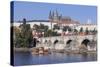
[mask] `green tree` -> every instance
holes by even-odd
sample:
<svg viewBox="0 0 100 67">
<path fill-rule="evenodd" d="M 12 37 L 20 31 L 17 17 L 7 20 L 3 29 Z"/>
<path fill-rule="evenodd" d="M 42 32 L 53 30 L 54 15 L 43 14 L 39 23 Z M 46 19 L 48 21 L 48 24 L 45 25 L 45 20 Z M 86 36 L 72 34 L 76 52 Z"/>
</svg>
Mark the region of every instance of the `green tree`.
<svg viewBox="0 0 100 67">
<path fill-rule="evenodd" d="M 67 31 L 67 29 L 70 33 L 72 30 L 69 26 L 64 26 L 63 29 L 63 31 Z"/>
<path fill-rule="evenodd" d="M 52 30 L 48 29 L 50 30 L 47 30 L 47 32 L 45 32 L 44 36 L 47 37 L 52 36 Z"/>
<path fill-rule="evenodd" d="M 85 33 L 87 36 L 89 33 L 89 32 L 88 28 L 86 28 Z"/>
<path fill-rule="evenodd" d="M 53 30 L 58 29 L 59 31 L 60 27 L 56 24 L 53 26 Z"/>
<path fill-rule="evenodd" d="M 49 27 L 48 26 L 41 23 L 40 24 L 39 29 L 45 30 L 43 31 L 46 32 L 47 31 Z"/>
<path fill-rule="evenodd" d="M 94 30 L 92 32 L 93 34 L 97 34 L 97 31 L 94 27 Z"/>
<path fill-rule="evenodd" d="M 54 31 L 52 31 L 52 36 L 58 36 L 58 33 Z"/>
<path fill-rule="evenodd" d="M 41 23 L 40 24 L 39 29 L 44 29 L 45 27 L 45 25 Z"/>
<path fill-rule="evenodd" d="M 77 34 L 78 32 L 78 30 L 76 29 L 74 29 L 74 34 Z"/>
<path fill-rule="evenodd" d="M 81 27 L 79 32 L 81 32 L 79 33 L 83 32 L 83 27 Z"/>
<path fill-rule="evenodd" d="M 68 30 L 70 32 L 73 30 L 69 27 Z"/>
<path fill-rule="evenodd" d="M 63 28 L 63 31 L 67 31 L 67 29 L 65 25 Z"/>
<path fill-rule="evenodd" d="M 39 25 L 35 24 L 33 25 L 33 29 L 38 30 L 39 29 Z"/>
<path fill-rule="evenodd" d="M 17 43 L 16 40 L 19 35 L 20 31 L 20 29 L 19 28 L 15 26 L 11 26 L 13 34 L 13 39 L 14 41 L 13 42 L 14 46 L 18 46 L 15 44 Z"/>
<path fill-rule="evenodd" d="M 29 47 L 30 44 L 32 40 L 32 32 L 30 26 L 30 24 L 26 24 L 26 19 L 23 19 L 23 24 L 20 25 L 20 27 L 21 31 L 17 34 L 16 39 L 17 46 L 22 47 Z"/>
<path fill-rule="evenodd" d="M 46 26 L 45 25 L 44 32 L 48 30 L 49 28 L 50 27 Z"/>
</svg>

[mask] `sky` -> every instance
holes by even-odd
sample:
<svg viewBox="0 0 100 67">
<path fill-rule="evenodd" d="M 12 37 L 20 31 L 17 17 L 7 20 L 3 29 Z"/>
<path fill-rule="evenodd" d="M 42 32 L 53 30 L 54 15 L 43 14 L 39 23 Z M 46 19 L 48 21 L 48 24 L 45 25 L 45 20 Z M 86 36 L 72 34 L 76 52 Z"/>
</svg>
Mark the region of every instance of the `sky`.
<svg viewBox="0 0 100 67">
<path fill-rule="evenodd" d="M 66 16 L 70 17 L 75 20 L 78 21 L 83 24 L 87 23 L 87 21 L 91 21 L 92 24 L 96 24 L 97 22 L 97 7 L 95 6 L 78 5 L 66 4 L 49 3 L 32 2 L 17 1 L 14 1 L 14 3 L 13 8 L 14 8 L 13 12 L 10 12 L 14 14 L 13 15 L 14 21 L 18 21 L 24 19 L 22 18 L 26 18 L 26 20 L 48 20 L 49 12 L 51 11 L 55 11 L 57 10 L 59 14 L 62 14 L 62 16 Z"/>
</svg>

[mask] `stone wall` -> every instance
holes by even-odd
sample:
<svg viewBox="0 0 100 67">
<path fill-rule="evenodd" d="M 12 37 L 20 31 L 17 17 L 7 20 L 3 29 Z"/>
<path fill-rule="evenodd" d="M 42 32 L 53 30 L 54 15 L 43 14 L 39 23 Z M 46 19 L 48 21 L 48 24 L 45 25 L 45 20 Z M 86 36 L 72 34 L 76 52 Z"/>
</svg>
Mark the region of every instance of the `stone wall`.
<svg viewBox="0 0 100 67">
<path fill-rule="evenodd" d="M 75 50 L 79 50 L 79 46 L 83 45 L 82 44 L 82 41 L 85 41 L 83 40 L 88 39 L 91 43 L 93 39 L 96 43 L 97 39 L 96 35 L 87 35 L 83 36 L 79 35 L 73 35 L 71 36 L 62 36 L 48 37 L 44 37 L 39 39 L 40 43 L 37 44 L 37 47 L 41 47 L 55 49 L 68 49 Z M 89 44 L 87 47 L 88 50 L 90 50 Z M 93 50 L 91 49 L 96 50 L 96 45 L 95 48 L 90 49 Z M 58 41 L 55 43 L 53 42 Z M 91 44 L 94 45 L 96 44 Z M 69 44 L 68 42 L 69 40 Z"/>
</svg>

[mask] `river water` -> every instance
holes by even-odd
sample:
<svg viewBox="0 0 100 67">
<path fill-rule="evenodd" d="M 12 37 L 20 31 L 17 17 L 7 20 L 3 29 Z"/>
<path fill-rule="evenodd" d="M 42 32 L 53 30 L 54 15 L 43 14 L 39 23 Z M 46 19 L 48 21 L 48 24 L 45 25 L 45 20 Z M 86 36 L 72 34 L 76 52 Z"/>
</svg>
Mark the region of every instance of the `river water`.
<svg viewBox="0 0 100 67">
<path fill-rule="evenodd" d="M 58 53 L 54 53 L 46 55 L 32 55 L 31 53 L 25 52 L 15 52 L 14 55 L 14 65 L 16 66 L 29 65 L 36 65 L 40 64 L 38 65 L 43 64 L 51 64 L 62 63 L 66 63 L 79 62 L 93 61 L 96 61 L 97 59 L 97 55 L 95 54 L 70 54 Z"/>
</svg>

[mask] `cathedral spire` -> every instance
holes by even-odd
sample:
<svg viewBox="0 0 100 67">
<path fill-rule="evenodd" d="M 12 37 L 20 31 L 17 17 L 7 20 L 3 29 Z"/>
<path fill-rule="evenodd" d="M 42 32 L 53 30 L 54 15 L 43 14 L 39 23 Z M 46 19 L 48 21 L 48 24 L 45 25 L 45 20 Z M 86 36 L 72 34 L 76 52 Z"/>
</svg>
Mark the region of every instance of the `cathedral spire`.
<svg viewBox="0 0 100 67">
<path fill-rule="evenodd" d="M 60 21 L 62 17 L 62 13 L 59 17 L 59 19 Z"/>
<path fill-rule="evenodd" d="M 52 19 L 52 16 L 51 11 L 50 9 L 49 15 L 49 19 Z"/>
<path fill-rule="evenodd" d="M 56 8 L 56 13 L 55 13 L 57 17 L 59 16 L 58 13 L 57 9 Z"/>
<path fill-rule="evenodd" d="M 55 14 L 53 10 L 52 14 L 52 18 L 54 21 L 54 19 Z"/>
</svg>

